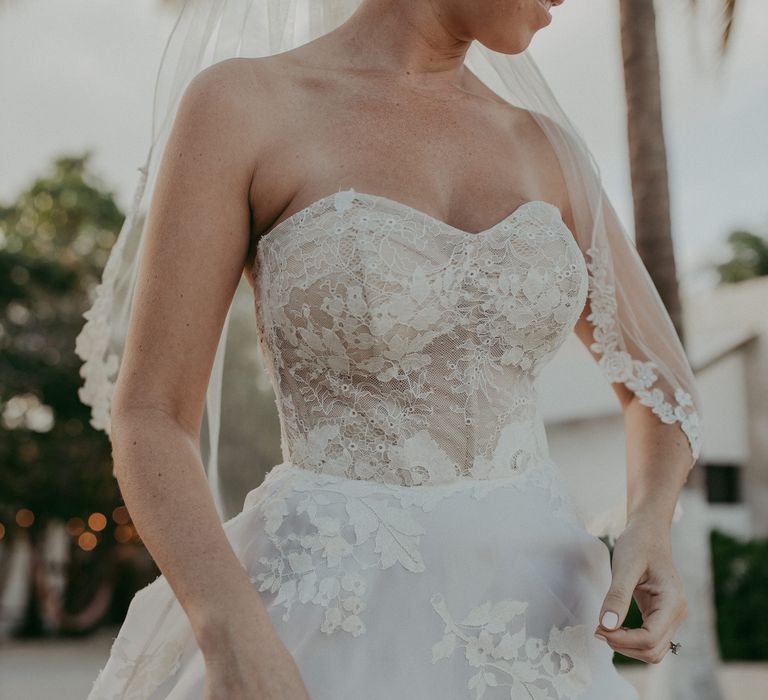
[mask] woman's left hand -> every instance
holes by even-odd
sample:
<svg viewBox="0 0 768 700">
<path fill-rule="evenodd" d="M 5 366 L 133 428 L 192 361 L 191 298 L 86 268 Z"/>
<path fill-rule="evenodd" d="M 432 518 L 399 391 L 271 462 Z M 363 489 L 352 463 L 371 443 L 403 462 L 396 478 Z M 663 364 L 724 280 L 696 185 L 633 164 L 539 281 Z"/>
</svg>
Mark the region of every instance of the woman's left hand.
<svg viewBox="0 0 768 700">
<path fill-rule="evenodd" d="M 616 540 L 612 558 L 612 584 L 603 602 L 595 635 L 602 636 L 612 649 L 624 655 L 650 663 L 659 663 L 669 650 L 678 626 L 687 618 L 687 602 L 680 578 L 673 563 L 669 529 L 653 517 L 640 515 L 630 519 L 625 529 Z M 640 628 L 626 628 L 620 626 L 627 615 L 633 596 L 644 618 Z"/>
</svg>

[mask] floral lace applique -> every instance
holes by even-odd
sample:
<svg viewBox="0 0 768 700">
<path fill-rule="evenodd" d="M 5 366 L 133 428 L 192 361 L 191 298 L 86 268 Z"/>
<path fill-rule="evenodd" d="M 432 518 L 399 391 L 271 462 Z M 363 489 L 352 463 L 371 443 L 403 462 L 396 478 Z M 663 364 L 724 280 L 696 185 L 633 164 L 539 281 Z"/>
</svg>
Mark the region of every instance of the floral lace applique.
<svg viewBox="0 0 768 700">
<path fill-rule="evenodd" d="M 111 432 L 111 405 L 119 364 L 119 357 L 111 346 L 110 319 L 115 301 L 114 288 L 130 232 L 134 228 L 139 206 L 147 179 L 148 169 L 145 165 L 138 168 L 141 174 L 134 196 L 133 205 L 129 211 L 102 273 L 102 281 L 95 287 L 93 305 L 82 315 L 86 320 L 75 341 L 75 352 L 84 361 L 79 371 L 85 382 L 78 390 L 78 396 L 82 402 L 92 407 L 90 423 L 93 427 L 104 431 L 109 436 Z"/>
<path fill-rule="evenodd" d="M 328 634 L 341 630 L 357 637 L 366 630 L 362 614 L 366 607 L 366 582 L 359 572 L 370 567 L 385 569 L 397 564 L 415 574 L 426 570 L 419 546 L 426 529 L 416 517 L 419 511 L 430 512 L 443 500 L 460 491 L 470 491 L 477 501 L 498 488 L 529 489 L 533 486 L 543 489 L 548 495 L 552 515 L 574 521 L 569 499 L 551 471 L 543 466 L 527 470 L 515 478 L 463 480 L 451 484 L 421 488 L 388 486 L 365 480 L 352 480 L 307 472 L 296 479 L 289 477 L 304 470 L 289 466 L 277 479 L 284 478 L 261 504 L 267 534 L 278 553 L 275 557 L 261 557 L 250 574 L 251 581 L 259 584 L 258 590 L 277 594 L 271 604 L 284 606 L 283 620 L 288 620 L 294 602 L 311 603 L 326 608 L 320 630 Z M 297 515 L 305 515 L 306 522 L 297 522 Z M 290 523 L 290 528 L 280 529 L 284 522 Z M 300 499 L 293 507 L 292 497 Z"/>
<path fill-rule="evenodd" d="M 527 602 L 506 598 L 495 603 L 489 600 L 471 610 L 464 620 L 457 622 L 451 613 L 442 594 L 436 592 L 429 601 L 445 623 L 444 636 L 432 646 L 432 664 L 450 657 L 458 649 L 463 649 L 468 665 L 478 670 L 469 678 L 467 686 L 475 700 L 482 698 L 489 687 L 505 687 L 510 689 L 502 696 L 514 700 L 569 700 L 578 696 L 592 681 L 587 647 L 591 634 L 586 624 L 559 628 L 553 625 L 547 641 L 527 635 L 526 624 Z"/>
<path fill-rule="evenodd" d="M 591 247 L 586 252 L 592 259 L 586 264 L 590 274 L 589 285 L 589 297 L 592 311 L 586 318 L 594 324 L 592 351 L 601 354 L 598 364 L 608 381 L 622 383 L 635 394 L 643 405 L 650 407 L 662 422 L 669 424 L 679 422 L 689 441 L 694 460 L 699 457 L 701 446 L 699 419 L 691 395 L 678 387 L 674 391 L 674 402 L 669 402 L 661 388 L 652 386 L 658 381 L 658 366 L 652 361 L 636 360 L 627 352 L 619 348 L 619 338 L 616 326 L 616 295 L 614 285 L 609 282 L 607 254 Z"/>
<path fill-rule="evenodd" d="M 319 199 L 260 237 L 253 275 L 259 338 L 279 409 L 284 460 L 312 471 L 405 486 L 447 483 L 462 477 L 512 476 L 522 465 L 547 459 L 546 440 L 538 411 L 534 377 L 564 341 L 582 311 L 587 292 L 587 272 L 581 252 L 555 206 L 543 201 L 528 202 L 496 225 L 478 234 L 463 232 L 395 200 L 350 191 Z M 506 431 L 515 433 L 517 444 L 510 450 L 498 446 Z"/>
</svg>

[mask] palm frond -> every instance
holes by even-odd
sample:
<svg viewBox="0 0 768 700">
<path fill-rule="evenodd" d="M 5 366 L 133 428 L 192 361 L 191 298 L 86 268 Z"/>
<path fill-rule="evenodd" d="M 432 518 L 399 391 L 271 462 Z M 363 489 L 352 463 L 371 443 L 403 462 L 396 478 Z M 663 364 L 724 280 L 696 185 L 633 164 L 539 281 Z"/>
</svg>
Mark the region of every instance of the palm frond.
<svg viewBox="0 0 768 700">
<path fill-rule="evenodd" d="M 721 56 L 724 56 L 730 46 L 737 5 L 737 0 L 722 0 L 721 26 L 720 51 Z M 697 11 L 700 6 L 700 0 L 689 0 L 690 6 L 693 11 Z"/>
</svg>

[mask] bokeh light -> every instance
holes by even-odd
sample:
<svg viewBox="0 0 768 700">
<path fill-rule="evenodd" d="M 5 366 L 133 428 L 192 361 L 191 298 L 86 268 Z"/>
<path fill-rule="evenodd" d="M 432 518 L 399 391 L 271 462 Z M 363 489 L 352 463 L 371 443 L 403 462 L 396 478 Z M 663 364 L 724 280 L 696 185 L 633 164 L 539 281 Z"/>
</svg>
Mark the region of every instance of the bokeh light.
<svg viewBox="0 0 768 700">
<path fill-rule="evenodd" d="M 66 528 L 69 534 L 75 537 L 79 536 L 85 529 L 85 523 L 81 518 L 77 517 L 73 517 L 67 521 Z"/>
<path fill-rule="evenodd" d="M 86 551 L 89 551 L 95 548 L 98 542 L 98 540 L 95 534 L 91 532 L 83 532 L 78 538 L 78 544 L 80 548 Z"/>
<path fill-rule="evenodd" d="M 92 530 L 97 532 L 102 530 L 106 527 L 107 519 L 105 515 L 99 512 L 94 512 L 89 516 L 88 523 L 89 526 Z"/>
<path fill-rule="evenodd" d="M 24 528 L 29 527 L 34 523 L 34 514 L 31 510 L 24 508 L 17 510 L 15 518 L 17 525 Z"/>
<path fill-rule="evenodd" d="M 127 508 L 123 505 L 117 507 L 113 510 L 112 517 L 115 522 L 119 525 L 127 525 L 130 521 L 130 515 Z"/>
<path fill-rule="evenodd" d="M 134 534 L 134 528 L 130 525 L 123 524 L 116 527 L 114 532 L 114 536 L 117 542 L 122 543 L 126 543 L 130 541 Z"/>
</svg>

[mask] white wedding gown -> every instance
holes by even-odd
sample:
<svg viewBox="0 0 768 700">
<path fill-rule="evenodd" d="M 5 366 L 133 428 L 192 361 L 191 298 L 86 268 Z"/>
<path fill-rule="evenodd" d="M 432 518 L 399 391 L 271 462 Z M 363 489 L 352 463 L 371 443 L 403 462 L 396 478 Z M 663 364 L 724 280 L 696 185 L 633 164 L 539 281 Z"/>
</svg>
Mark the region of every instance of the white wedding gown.
<svg viewBox="0 0 768 700">
<path fill-rule="evenodd" d="M 584 257 L 555 204 L 529 200 L 492 227 L 478 233 L 465 232 L 401 202 L 348 189 L 328 195 L 281 222 L 260 239 L 253 271 L 259 341 L 279 408 L 283 459 L 246 498 L 242 512 L 223 524 L 231 544 L 261 595 L 277 632 L 295 658 L 312 700 L 638 700 L 637 692 L 615 671 L 609 646 L 593 636 L 602 602 L 610 584 L 609 550 L 588 531 L 556 465 L 549 459 L 545 431 L 537 405 L 535 377 L 572 331 L 586 301 L 588 278 Z M 203 698 L 205 664 L 186 617 L 163 575 L 137 593 L 88 700 L 189 700 Z"/>
</svg>

